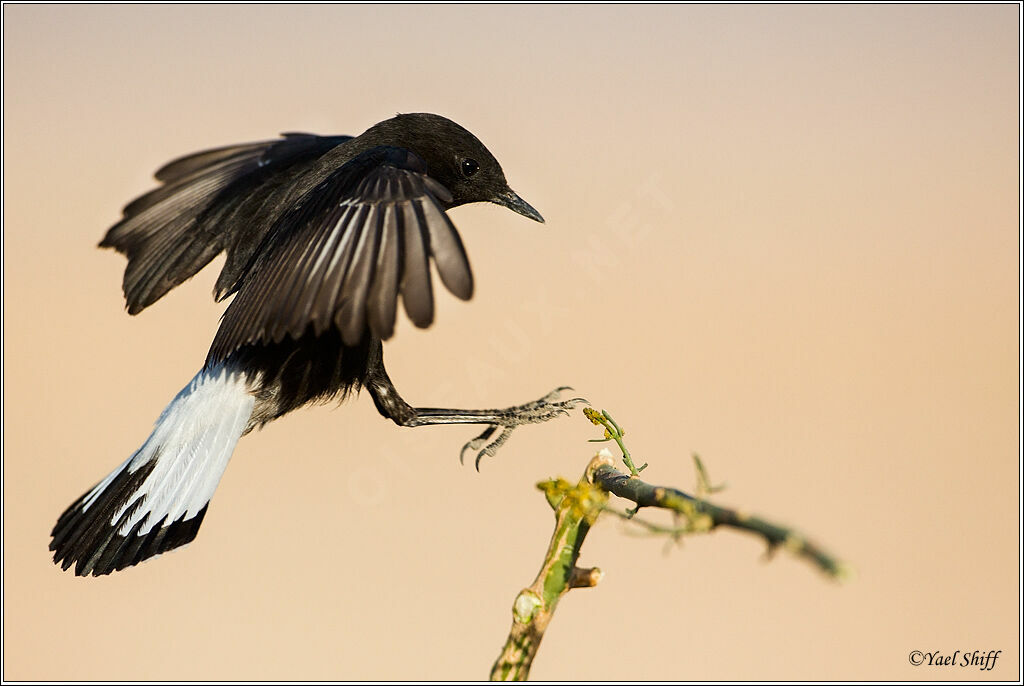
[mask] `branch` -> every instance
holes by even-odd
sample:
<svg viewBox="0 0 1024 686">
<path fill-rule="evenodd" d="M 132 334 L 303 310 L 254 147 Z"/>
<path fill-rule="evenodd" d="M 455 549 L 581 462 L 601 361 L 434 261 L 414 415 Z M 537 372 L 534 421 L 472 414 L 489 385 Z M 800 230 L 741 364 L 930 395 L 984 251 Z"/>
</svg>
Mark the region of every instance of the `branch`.
<svg viewBox="0 0 1024 686">
<path fill-rule="evenodd" d="M 491 671 L 490 680 L 526 680 L 544 634 L 560 599 L 570 588 L 595 586 L 601 578 L 600 569 L 579 569 L 576 564 L 582 544 L 591 527 L 602 512 L 618 515 L 655 533 L 664 533 L 676 538 L 684 534 L 708 532 L 720 526 L 730 527 L 756 534 L 767 541 L 770 553 L 780 546 L 812 562 L 833 578 L 843 580 L 851 573 L 847 566 L 793 530 L 735 510 L 722 507 L 674 488 L 650 485 L 637 477 L 647 465 L 636 468 L 623 441 L 624 431 L 607 413 L 587 408 L 583 411 L 591 423 L 605 427 L 604 437 L 595 442 L 615 441 L 622 451 L 622 457 L 632 474 L 627 474 L 615 469 L 611 452 L 603 450 L 590 461 L 582 479 L 574 486 L 562 478 L 538 484 L 555 511 L 556 523 L 541 569 L 532 585 L 519 593 L 513 605 L 513 623 L 504 647 Z M 684 518 L 683 526 L 665 527 L 632 517 L 642 507 L 657 507 L 670 510 Z M 711 485 L 701 461 L 694 455 L 698 478 L 697 493 L 702 496 L 720 489 Z M 637 506 L 623 514 L 607 506 L 609 492 L 631 501 Z"/>
<path fill-rule="evenodd" d="M 513 605 L 513 623 L 502 651 L 492 668 L 490 680 L 525 680 L 544 634 L 560 598 L 571 588 L 596 586 L 601 577 L 600 569 L 580 569 L 575 566 L 583 541 L 592 525 L 607 503 L 607 492 L 591 483 L 593 470 L 599 466 L 610 466 L 610 457 L 598 456 L 591 461 L 583 477 L 575 487 L 563 479 L 551 480 L 537 484 L 555 511 L 555 528 L 540 570 L 533 584 L 519 593 Z"/>
<path fill-rule="evenodd" d="M 683 515 L 691 524 L 688 530 L 709 531 L 719 526 L 731 527 L 758 535 L 766 541 L 770 552 L 781 546 L 787 550 L 814 563 L 828 575 L 841 580 L 850 575 L 849 567 L 792 529 L 781 526 L 739 511 L 718 506 L 671 487 L 654 486 L 615 469 L 608 461 L 593 469 L 593 481 L 606 491 L 633 502 L 638 507 L 656 507 L 668 509 Z"/>
</svg>

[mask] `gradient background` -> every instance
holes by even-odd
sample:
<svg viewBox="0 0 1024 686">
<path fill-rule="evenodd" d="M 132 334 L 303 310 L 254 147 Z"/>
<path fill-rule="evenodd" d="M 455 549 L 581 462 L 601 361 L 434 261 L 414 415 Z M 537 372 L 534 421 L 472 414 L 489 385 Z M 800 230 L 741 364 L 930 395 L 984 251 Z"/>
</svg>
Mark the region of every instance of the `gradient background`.
<svg viewBox="0 0 1024 686">
<path fill-rule="evenodd" d="M 856 581 L 839 586 L 783 552 L 765 564 L 760 540 L 725 530 L 672 547 L 609 520 L 591 532 L 580 560 L 607 573 L 599 588 L 572 592 L 561 603 L 532 672 L 547 679 L 1019 679 L 1018 6 L 856 6 L 459 7 L 451 6 L 3 6 L 4 16 L 4 675 L 8 679 L 484 679 L 508 631 L 512 600 L 537 572 L 553 519 L 534 483 L 555 474 L 577 479 L 594 450 L 595 429 L 581 416 L 519 431 L 479 475 L 456 458 L 472 427 L 401 430 L 378 416 L 369 398 L 298 412 L 241 441 L 198 538 L 188 549 L 110 577 L 79 579 L 52 566 L 47 548 L 49 529 L 63 508 L 139 447 L 162 408 L 201 366 L 223 308 L 209 298 L 221 260 L 137 318 L 125 315 L 119 291 L 124 258 L 94 247 L 125 203 L 153 186 L 152 171 L 180 153 L 297 130 L 355 134 L 398 111 L 441 112 L 475 132 L 500 159 L 512 186 L 547 217 L 543 227 L 492 205 L 453 210 L 478 280 L 470 305 L 443 294 L 433 329 L 418 331 L 403 318 L 386 354 L 391 377 L 414 405 L 494 407 L 528 401 L 567 383 L 621 421 L 650 482 L 693 488 L 692 451 L 702 454 L 714 480 L 729 483 L 717 500 L 795 525 L 856 566 Z M 910 666 L 914 651 L 1003 650 L 995 671 Z"/>
</svg>

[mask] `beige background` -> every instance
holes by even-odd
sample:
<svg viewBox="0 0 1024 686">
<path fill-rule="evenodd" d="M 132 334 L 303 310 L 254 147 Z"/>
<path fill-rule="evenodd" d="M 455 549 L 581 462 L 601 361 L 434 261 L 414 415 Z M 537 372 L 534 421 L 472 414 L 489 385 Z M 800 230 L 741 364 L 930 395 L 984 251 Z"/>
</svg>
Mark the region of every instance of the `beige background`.
<svg viewBox="0 0 1024 686">
<path fill-rule="evenodd" d="M 765 564 L 761 542 L 726 530 L 671 548 L 608 520 L 591 532 L 582 560 L 607 572 L 599 589 L 571 593 L 561 605 L 534 667 L 537 679 L 1018 679 L 1018 6 L 833 7 L 29 6 L 6 6 L 4 12 L 4 677 L 8 679 L 217 679 L 484 678 L 508 628 L 512 599 L 535 573 L 550 532 L 551 513 L 532 484 L 551 475 L 580 476 L 596 432 L 581 416 L 519 431 L 480 474 L 458 464 L 457 450 L 474 432 L 464 427 L 402 430 L 379 418 L 368 398 L 300 411 L 241 441 L 197 540 L 186 549 L 104 579 L 79 579 L 52 566 L 47 548 L 49 530 L 62 509 L 138 447 L 163 407 L 199 368 L 223 308 L 209 298 L 219 262 L 138 317 L 125 315 L 119 291 L 124 259 L 94 247 L 125 203 L 152 186 L 151 172 L 177 154 L 296 130 L 355 134 L 400 110 L 441 112 L 475 132 L 499 158 L 513 187 L 546 215 L 544 227 L 490 205 L 453 210 L 477 274 L 478 292 L 469 305 L 444 294 L 433 329 L 417 331 L 404 319 L 386 352 L 390 374 L 416 405 L 491 406 L 524 402 L 567 382 L 621 420 L 651 482 L 693 487 L 690 452 L 701 452 L 713 478 L 730 486 L 718 499 L 797 526 L 856 565 L 857 581 L 841 587 L 783 553 Z M 910 666 L 914 651 L 1003 650 L 994 672 Z"/>
</svg>

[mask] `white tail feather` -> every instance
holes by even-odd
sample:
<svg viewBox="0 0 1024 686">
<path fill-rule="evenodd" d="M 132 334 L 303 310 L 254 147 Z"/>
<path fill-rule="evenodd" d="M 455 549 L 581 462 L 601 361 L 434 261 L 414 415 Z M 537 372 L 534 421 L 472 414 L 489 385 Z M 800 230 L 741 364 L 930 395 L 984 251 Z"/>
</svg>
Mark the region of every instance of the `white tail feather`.
<svg viewBox="0 0 1024 686">
<path fill-rule="evenodd" d="M 248 388 L 244 374 L 223 364 L 200 371 L 164 410 L 147 440 L 132 456 L 64 512 L 54 528 L 51 549 L 56 551 L 54 559 L 66 569 L 73 564 L 78 575 L 110 573 L 189 542 L 195 535 L 239 438 L 247 429 L 255 401 Z"/>
<path fill-rule="evenodd" d="M 118 535 L 126 535 L 141 519 L 149 517 L 137 534 L 145 535 L 160 521 L 170 522 L 193 517 L 209 502 L 220 480 L 238 440 L 246 428 L 255 401 L 248 391 L 243 375 L 228 370 L 223 365 L 201 371 L 175 398 L 162 413 L 149 437 L 136 453 L 95 487 L 81 504 L 84 512 L 100 498 L 107 486 L 126 468 L 132 473 L 155 459 L 156 464 L 135 495 L 114 512 L 111 521 L 112 526 L 141 498 L 145 501 L 117 530 Z"/>
</svg>

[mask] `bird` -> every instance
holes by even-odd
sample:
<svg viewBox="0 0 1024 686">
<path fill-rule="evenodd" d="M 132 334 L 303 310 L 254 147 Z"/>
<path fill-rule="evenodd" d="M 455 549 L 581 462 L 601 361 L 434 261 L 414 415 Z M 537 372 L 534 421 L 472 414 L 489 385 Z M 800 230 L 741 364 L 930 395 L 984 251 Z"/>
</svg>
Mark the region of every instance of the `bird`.
<svg viewBox="0 0 1024 686">
<path fill-rule="evenodd" d="M 140 448 L 65 510 L 50 533 L 55 564 L 80 576 L 98 576 L 121 570 L 193 541 L 239 438 L 306 404 L 344 399 L 366 389 L 380 414 L 403 428 L 456 423 L 485 426 L 461 451 L 477 451 L 476 464 L 502 447 L 515 427 L 551 420 L 586 402 L 581 398 L 560 400 L 564 385 L 535 401 L 495 411 L 413 407 L 400 396 L 384 367 L 382 342 L 393 336 L 399 300 L 415 327 L 426 328 L 435 320 L 431 262 L 445 288 L 462 301 L 472 298 L 474 282 L 466 250 L 446 211 L 468 203 L 489 201 L 542 224 L 544 217 L 509 187 L 500 164 L 478 138 L 457 123 L 437 114 L 409 113 L 381 121 L 357 136 L 286 133 L 272 140 L 226 146 L 186 155 L 167 163 L 154 174 L 160 185 L 130 202 L 99 244 L 127 257 L 122 287 L 128 314 L 138 314 L 198 272 L 223 251 L 227 255 L 213 292 L 217 303 L 230 297 L 202 368 L 165 408 Z"/>
</svg>

